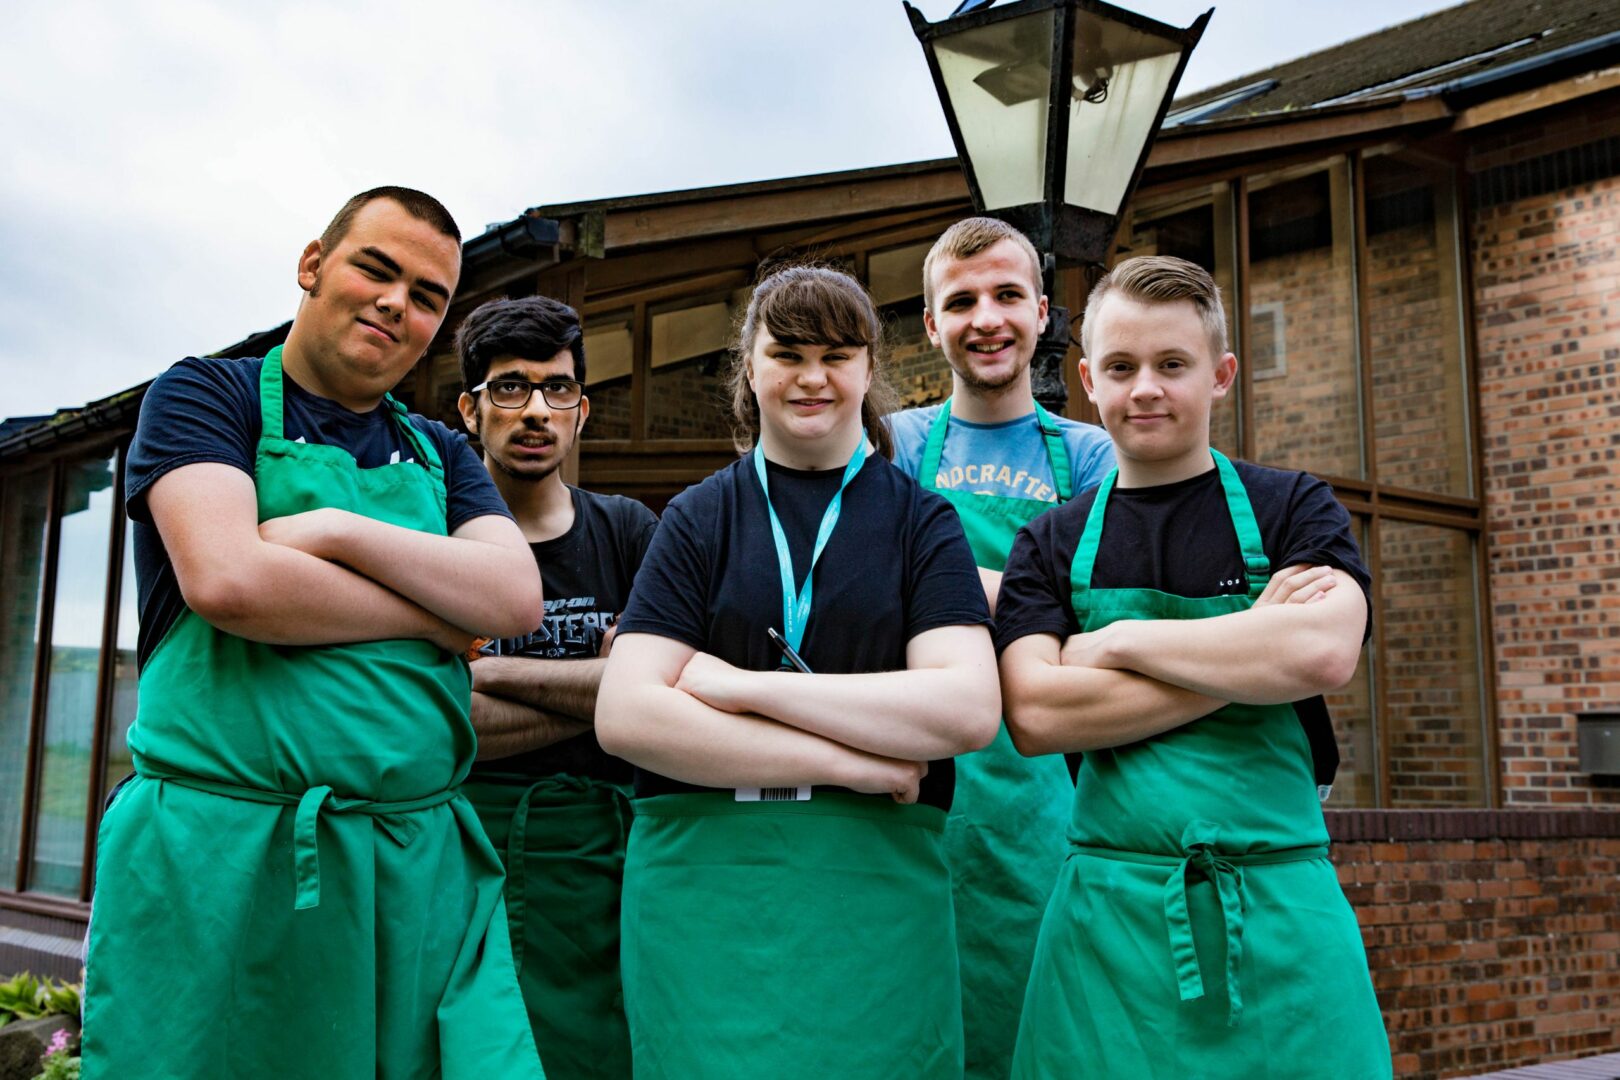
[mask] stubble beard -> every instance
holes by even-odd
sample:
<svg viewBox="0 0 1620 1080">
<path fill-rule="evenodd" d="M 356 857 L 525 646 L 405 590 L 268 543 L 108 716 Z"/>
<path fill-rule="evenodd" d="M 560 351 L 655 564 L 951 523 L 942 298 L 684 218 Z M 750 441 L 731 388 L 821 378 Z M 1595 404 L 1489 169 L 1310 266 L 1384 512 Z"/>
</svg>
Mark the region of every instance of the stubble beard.
<svg viewBox="0 0 1620 1080">
<path fill-rule="evenodd" d="M 1033 357 L 1012 370 L 1004 377 L 996 379 L 985 378 L 977 373 L 970 363 L 951 363 L 952 370 L 967 388 L 984 397 L 991 398 L 1003 396 L 1015 389 L 1028 371 Z"/>
</svg>

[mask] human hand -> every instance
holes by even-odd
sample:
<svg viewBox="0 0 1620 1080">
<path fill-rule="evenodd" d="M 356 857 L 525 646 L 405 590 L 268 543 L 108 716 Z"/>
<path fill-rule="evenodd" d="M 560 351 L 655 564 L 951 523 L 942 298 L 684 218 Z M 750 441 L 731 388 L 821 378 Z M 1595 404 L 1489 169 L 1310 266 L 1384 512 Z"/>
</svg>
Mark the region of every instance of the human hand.
<svg viewBox="0 0 1620 1080">
<path fill-rule="evenodd" d="M 1328 591 L 1338 584 L 1332 567 L 1297 564 L 1282 569 L 1273 574 L 1261 596 L 1254 603 L 1255 607 L 1293 603 L 1308 603 L 1323 599 Z"/>
<path fill-rule="evenodd" d="M 608 628 L 603 634 L 598 646 L 598 658 L 607 658 L 610 654 L 617 627 L 616 623 L 608 627 Z"/>
<path fill-rule="evenodd" d="M 319 558 L 330 559 L 333 539 L 341 526 L 342 519 L 346 512 L 336 508 L 324 507 L 295 514 L 269 519 L 259 525 L 260 538 L 266 542 L 299 550 Z"/>
<path fill-rule="evenodd" d="M 889 794 L 897 803 L 908 804 L 915 803 L 919 797 L 921 781 L 928 771 L 928 763 L 902 760 L 862 753 L 870 767 L 863 770 L 858 776 L 852 777 L 846 786 L 855 791 L 868 794 Z"/>
<path fill-rule="evenodd" d="M 739 713 L 750 710 L 740 697 L 738 684 L 746 673 L 713 655 L 697 651 L 686 663 L 676 684 L 676 688 L 721 711 Z"/>
<path fill-rule="evenodd" d="M 1064 642 L 1060 652 L 1060 663 L 1065 666 L 1086 667 L 1101 669 L 1118 667 L 1113 647 L 1117 632 L 1115 628 L 1121 624 L 1115 623 L 1096 630 L 1073 635 Z"/>
<path fill-rule="evenodd" d="M 436 620 L 436 625 L 432 626 L 422 635 L 424 639 L 453 656 L 462 656 L 470 659 L 470 655 L 484 639 L 442 620 Z M 476 673 L 476 664 L 472 670 Z"/>
</svg>

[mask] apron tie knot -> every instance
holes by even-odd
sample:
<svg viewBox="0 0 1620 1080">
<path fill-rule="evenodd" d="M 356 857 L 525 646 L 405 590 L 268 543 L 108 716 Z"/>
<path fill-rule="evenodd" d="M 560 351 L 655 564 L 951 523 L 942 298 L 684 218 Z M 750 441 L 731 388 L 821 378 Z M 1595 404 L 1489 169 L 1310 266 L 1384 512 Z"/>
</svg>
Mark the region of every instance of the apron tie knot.
<svg viewBox="0 0 1620 1080">
<path fill-rule="evenodd" d="M 1215 823 L 1195 820 L 1187 825 L 1182 836 L 1183 859 L 1177 863 L 1165 884 L 1163 901 L 1171 952 L 1181 1001 L 1189 1001 L 1203 997 L 1205 992 L 1190 915 L 1188 893 L 1191 884 L 1190 871 L 1195 869 L 1216 887 L 1226 939 L 1226 961 L 1225 970 L 1228 1004 L 1228 1026 L 1236 1026 L 1242 1014 L 1240 974 L 1244 912 L 1241 869 L 1215 851 L 1219 828 Z"/>
</svg>

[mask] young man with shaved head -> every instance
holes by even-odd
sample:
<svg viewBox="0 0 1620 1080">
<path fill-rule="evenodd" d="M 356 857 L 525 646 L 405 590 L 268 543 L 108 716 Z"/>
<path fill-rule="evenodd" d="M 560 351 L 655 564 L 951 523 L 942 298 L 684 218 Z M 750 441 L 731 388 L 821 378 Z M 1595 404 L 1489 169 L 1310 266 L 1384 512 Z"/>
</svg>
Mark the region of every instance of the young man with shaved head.
<svg viewBox="0 0 1620 1080">
<path fill-rule="evenodd" d="M 1009 549 L 1019 526 L 1100 481 L 1113 461 L 1108 438 L 1096 427 L 1048 415 L 1031 396 L 1030 364 L 1048 312 L 1039 259 L 1028 239 L 1010 225 L 993 218 L 967 218 L 940 236 L 924 262 L 924 321 L 931 342 L 942 350 L 952 370 L 952 396 L 943 404 L 891 416 L 896 465 L 951 502 L 961 517 L 992 606 Z M 1023 760 L 1003 729 L 989 747 L 957 759 L 957 793 L 947 825 L 947 850 L 952 869 L 963 985 L 967 1076 L 973 1080 L 1005 1080 L 1040 916 L 1063 857 L 1062 830 L 1074 789 L 1062 757 Z"/>
<path fill-rule="evenodd" d="M 500 865 L 459 787 L 474 759 L 468 668 L 462 655 L 476 636 L 517 633 L 534 626 L 542 602 L 540 579 L 521 533 L 464 438 L 404 410 L 387 393 L 425 353 L 442 324 L 461 269 L 460 233 L 442 204 L 414 190 L 387 186 L 353 197 L 297 261 L 296 281 L 304 294 L 285 343 L 258 360 L 184 359 L 149 388 L 127 460 L 126 495 L 141 599 L 139 712 L 128 736 L 136 775 L 118 790 L 100 825 L 97 892 L 88 949 L 83 1058 L 86 1079 L 153 1077 L 541 1077 L 517 988 L 502 903 Z"/>
</svg>

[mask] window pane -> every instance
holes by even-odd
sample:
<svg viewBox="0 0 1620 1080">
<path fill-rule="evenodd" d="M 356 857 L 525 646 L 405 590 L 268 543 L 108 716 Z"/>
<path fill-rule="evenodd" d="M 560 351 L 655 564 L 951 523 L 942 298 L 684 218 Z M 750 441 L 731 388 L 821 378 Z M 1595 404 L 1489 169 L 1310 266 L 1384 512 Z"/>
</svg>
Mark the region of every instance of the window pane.
<svg viewBox="0 0 1620 1080">
<path fill-rule="evenodd" d="M 0 489 L 0 604 L 0 719 L 0 890 L 15 888 L 21 831 L 34 669 L 38 648 L 38 621 L 51 473 L 49 468 L 10 477 Z"/>
<path fill-rule="evenodd" d="M 1368 328 L 1374 389 L 1372 406 L 1379 482 L 1464 497 L 1472 494 L 1468 391 L 1464 374 L 1459 279 L 1452 180 L 1448 171 L 1404 160 L 1396 154 L 1366 158 Z"/>
<path fill-rule="evenodd" d="M 1354 243 L 1350 222 L 1348 169 L 1342 158 L 1328 164 L 1252 179 L 1249 197 L 1249 297 L 1250 337 L 1239 360 L 1248 363 L 1254 396 L 1255 456 L 1262 463 L 1320 474 L 1359 478 L 1364 476 L 1353 276 Z"/>
<path fill-rule="evenodd" d="M 630 379 L 633 362 L 632 317 L 629 313 L 617 316 L 590 319 L 584 329 L 583 340 L 586 362 L 590 414 L 584 430 L 584 439 L 627 439 L 631 437 L 631 410 Z"/>
<path fill-rule="evenodd" d="M 1340 765 L 1331 796 L 1325 805 L 1336 808 L 1373 807 L 1378 805 L 1377 784 L 1379 765 L 1373 718 L 1373 685 L 1372 643 L 1363 647 L 1355 676 L 1347 686 L 1326 697 L 1340 752 Z M 1357 517 L 1354 524 L 1356 537 L 1364 558 L 1368 558 L 1366 519 Z"/>
<path fill-rule="evenodd" d="M 137 702 L 137 639 L 139 616 L 131 529 L 125 530 L 115 655 L 113 659 L 111 715 L 109 727 L 107 758 L 101 790 L 104 799 L 118 783 L 133 770 L 127 740 L 128 730 L 135 717 Z"/>
<path fill-rule="evenodd" d="M 991 209 L 1039 202 L 1043 193 L 1054 15 L 1048 10 L 937 38 L 935 58 L 986 206 Z"/>
<path fill-rule="evenodd" d="M 1110 214 L 1117 213 L 1180 59 L 1180 44 L 1082 9 L 1074 11 L 1073 76 L 1065 185 L 1066 201 Z"/>
<path fill-rule="evenodd" d="M 1379 523 L 1381 566 L 1383 676 L 1388 713 L 1382 726 L 1389 743 L 1391 789 L 1386 802 L 1393 807 L 1481 806 L 1486 801 L 1485 752 L 1474 547 L 1471 535 L 1461 530 L 1385 519 Z"/>
<path fill-rule="evenodd" d="M 1168 255 L 1186 259 L 1210 271 L 1220 289 L 1226 306 L 1228 347 L 1242 355 L 1237 345 L 1235 268 L 1236 260 L 1236 229 L 1230 185 L 1222 183 L 1141 201 L 1133 208 L 1129 256 Z M 1238 391 L 1236 387 L 1226 398 L 1216 403 L 1211 414 L 1211 443 L 1232 458 L 1240 456 Z"/>
<path fill-rule="evenodd" d="M 723 300 L 653 314 L 651 318 L 650 360 L 652 381 L 648 419 L 648 438 L 725 439 L 731 435 L 730 412 L 726 390 L 727 350 L 731 329 L 731 306 Z"/>
<path fill-rule="evenodd" d="M 28 876 L 29 890 L 73 897 L 78 893 L 84 853 L 85 814 L 92 772 L 91 745 L 97 710 L 96 693 L 104 612 L 110 524 L 115 500 L 113 460 L 109 457 L 69 464 L 66 469 L 53 616 L 38 806 L 35 812 L 35 838 Z"/>
</svg>

